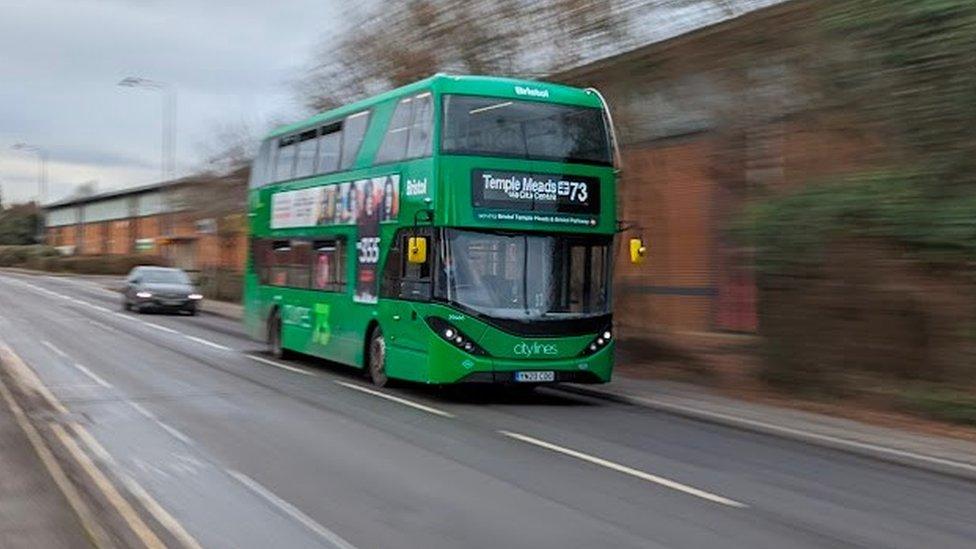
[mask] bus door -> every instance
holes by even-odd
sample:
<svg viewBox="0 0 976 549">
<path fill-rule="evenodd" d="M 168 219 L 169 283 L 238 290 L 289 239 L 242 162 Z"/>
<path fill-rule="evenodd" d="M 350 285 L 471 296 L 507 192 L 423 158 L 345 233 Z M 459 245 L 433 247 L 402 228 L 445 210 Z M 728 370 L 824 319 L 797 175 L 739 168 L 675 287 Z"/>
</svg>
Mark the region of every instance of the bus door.
<svg viewBox="0 0 976 549">
<path fill-rule="evenodd" d="M 387 370 L 393 375 L 411 379 L 422 379 L 429 342 L 422 311 L 418 310 L 418 305 L 429 302 L 431 295 L 432 273 L 432 258 L 430 253 L 423 263 L 409 263 L 406 251 L 410 234 L 406 231 L 399 231 L 388 253 L 381 294 L 385 297 L 380 303 L 381 322 L 389 349 Z"/>
</svg>

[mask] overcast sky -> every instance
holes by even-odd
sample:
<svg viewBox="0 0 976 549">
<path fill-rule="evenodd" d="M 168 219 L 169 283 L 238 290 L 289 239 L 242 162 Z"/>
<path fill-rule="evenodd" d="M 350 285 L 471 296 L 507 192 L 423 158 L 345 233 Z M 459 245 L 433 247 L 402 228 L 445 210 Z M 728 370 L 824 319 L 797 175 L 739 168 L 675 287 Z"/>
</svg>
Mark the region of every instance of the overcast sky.
<svg viewBox="0 0 976 549">
<path fill-rule="evenodd" d="M 335 0 L 0 0 L 0 183 L 5 201 L 30 199 L 37 195 L 37 156 L 10 148 L 14 143 L 25 142 L 46 148 L 50 153 L 48 201 L 66 196 L 79 183 L 96 179 L 99 191 L 156 182 L 160 177 L 160 155 L 162 96 L 157 92 L 116 86 L 125 76 L 140 76 L 173 84 L 178 91 L 178 169 L 184 174 L 199 166 L 207 153 L 215 151 L 215 136 L 221 128 L 248 126 L 258 135 L 273 119 L 289 120 L 301 115 L 301 106 L 295 99 L 288 81 L 298 76 L 321 39 L 341 26 L 341 9 Z"/>
</svg>

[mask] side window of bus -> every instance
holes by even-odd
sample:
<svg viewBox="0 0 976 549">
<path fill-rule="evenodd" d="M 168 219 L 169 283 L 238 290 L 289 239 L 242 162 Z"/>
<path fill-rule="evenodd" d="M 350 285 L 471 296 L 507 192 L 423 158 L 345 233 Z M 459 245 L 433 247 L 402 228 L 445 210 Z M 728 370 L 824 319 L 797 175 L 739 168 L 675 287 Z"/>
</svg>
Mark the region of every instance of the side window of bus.
<svg viewBox="0 0 976 549">
<path fill-rule="evenodd" d="M 317 173 L 331 173 L 339 170 L 340 165 L 342 128 L 341 123 L 334 123 L 321 128 L 318 140 L 318 162 Z"/>
<path fill-rule="evenodd" d="M 279 139 L 274 181 L 281 181 L 291 179 L 292 177 L 297 146 L 298 136 L 294 135 L 284 137 Z"/>
<path fill-rule="evenodd" d="M 345 170 L 351 167 L 357 156 L 365 135 L 369 120 L 369 111 L 363 111 L 346 117 L 343 123 L 340 170 Z"/>
<path fill-rule="evenodd" d="M 288 266 L 287 286 L 293 288 L 307 289 L 311 287 L 311 275 L 310 266 L 312 262 L 312 245 L 311 241 L 297 240 L 291 241 L 291 260 Z"/>
<path fill-rule="evenodd" d="M 374 164 L 381 164 L 400 160 L 405 157 L 409 138 L 409 133 L 412 123 L 414 98 L 405 98 L 398 103 L 390 121 L 385 136 L 375 159 Z"/>
<path fill-rule="evenodd" d="M 267 280 L 267 284 L 274 286 L 287 286 L 288 278 L 288 272 L 291 261 L 292 250 L 290 241 L 274 241 L 271 245 L 271 252 L 268 256 L 268 262 L 267 269 L 268 273 Z"/>
<path fill-rule="evenodd" d="M 410 130 L 406 158 L 420 158 L 432 155 L 432 140 L 433 112 L 432 95 L 429 91 L 414 97 L 413 120 Z"/>
<path fill-rule="evenodd" d="M 313 245 L 312 288 L 320 291 L 342 292 L 346 289 L 345 258 L 345 239 L 340 237 L 335 239 L 315 241 Z"/>
<path fill-rule="evenodd" d="M 311 176 L 314 172 L 317 153 L 317 131 L 313 129 L 302 133 L 298 136 L 297 155 L 294 177 L 299 178 Z"/>
</svg>

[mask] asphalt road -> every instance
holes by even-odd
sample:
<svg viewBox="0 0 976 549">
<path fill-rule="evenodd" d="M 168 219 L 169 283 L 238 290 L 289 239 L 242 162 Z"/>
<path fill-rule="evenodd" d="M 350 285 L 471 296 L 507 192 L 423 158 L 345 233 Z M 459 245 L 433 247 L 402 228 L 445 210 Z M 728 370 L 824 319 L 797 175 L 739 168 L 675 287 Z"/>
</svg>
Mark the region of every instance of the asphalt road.
<svg viewBox="0 0 976 549">
<path fill-rule="evenodd" d="M 136 481 L 203 547 L 514 548 L 713 548 L 858 547 L 943 548 L 976 546 L 976 484 L 813 446 L 686 419 L 633 406 L 543 390 L 527 397 L 476 389 L 453 390 L 413 387 L 374 391 L 353 370 L 318 360 L 270 361 L 234 322 L 211 316 L 185 317 L 123 313 L 117 296 L 84 280 L 0 274 L 0 335 L 109 453 L 115 466 Z"/>
</svg>

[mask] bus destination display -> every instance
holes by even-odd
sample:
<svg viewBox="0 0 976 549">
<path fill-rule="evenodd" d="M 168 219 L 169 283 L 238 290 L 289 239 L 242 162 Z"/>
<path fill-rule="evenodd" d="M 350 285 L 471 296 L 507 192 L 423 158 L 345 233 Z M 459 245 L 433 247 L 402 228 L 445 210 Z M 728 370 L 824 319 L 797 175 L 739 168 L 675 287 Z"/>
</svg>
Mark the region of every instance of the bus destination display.
<svg viewBox="0 0 976 549">
<path fill-rule="evenodd" d="M 599 179 L 595 177 L 557 174 L 487 170 L 482 169 L 472 171 L 472 201 L 475 208 L 546 213 L 597 215 L 600 209 L 600 190 Z"/>
</svg>

